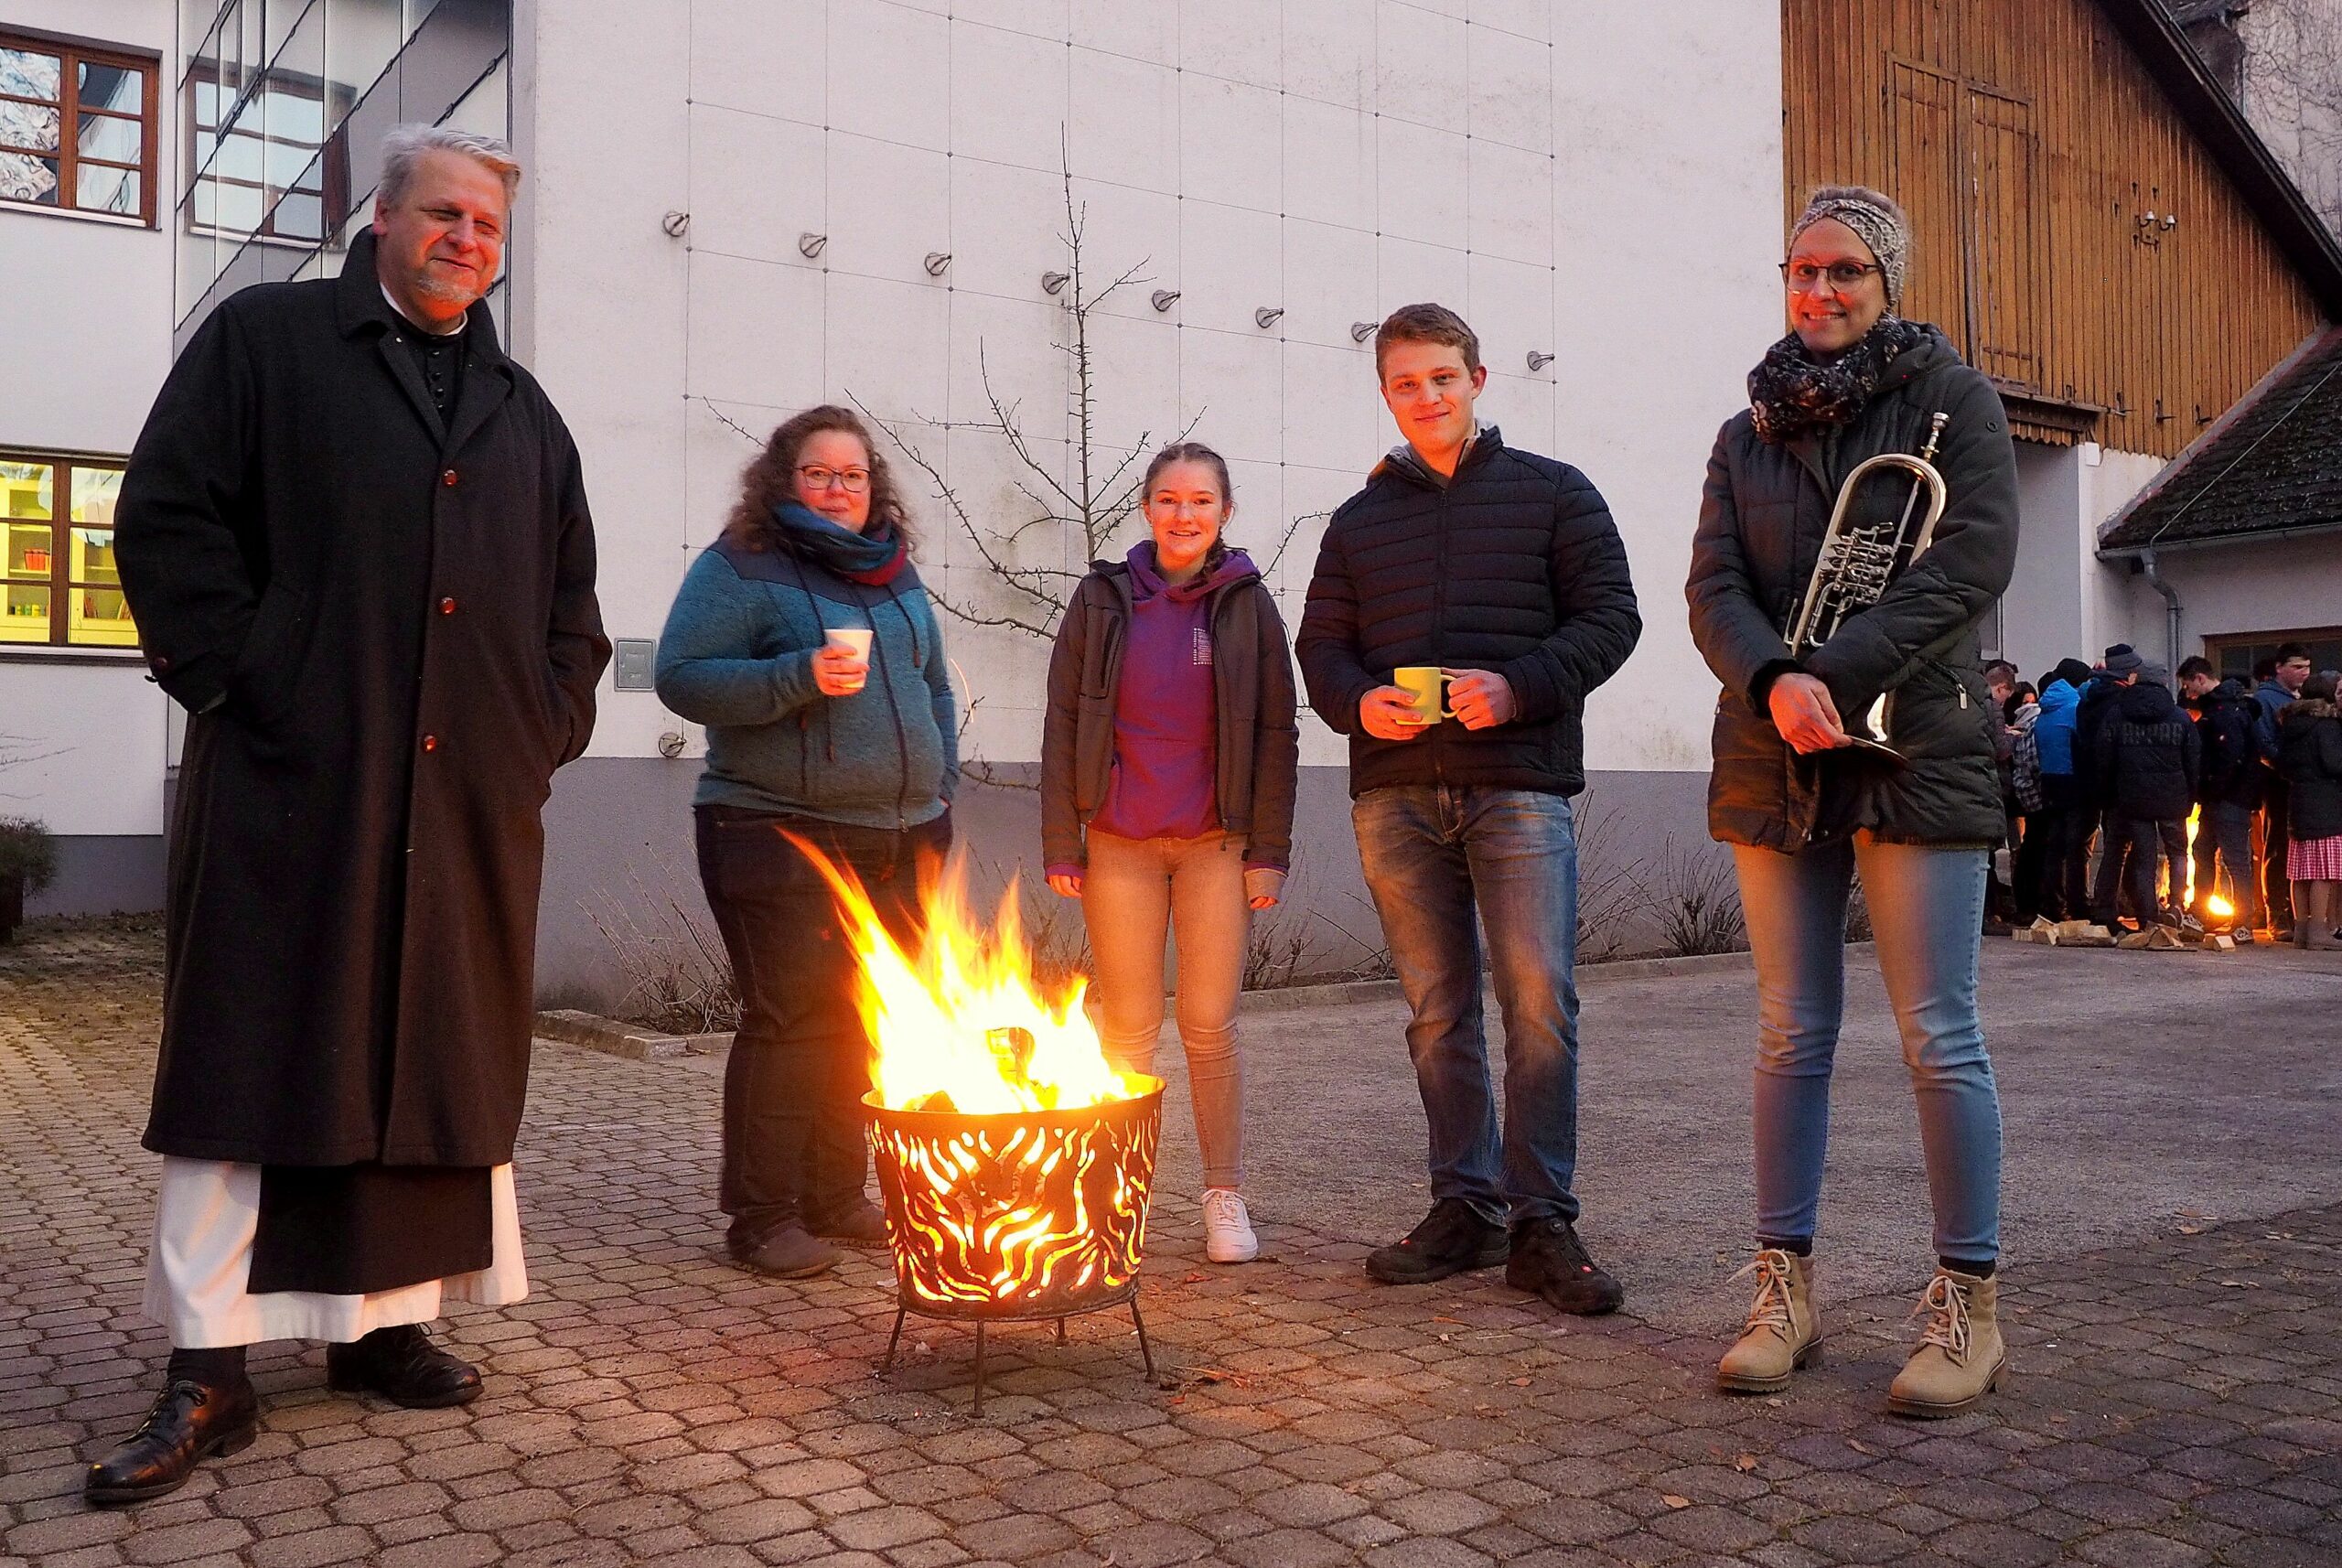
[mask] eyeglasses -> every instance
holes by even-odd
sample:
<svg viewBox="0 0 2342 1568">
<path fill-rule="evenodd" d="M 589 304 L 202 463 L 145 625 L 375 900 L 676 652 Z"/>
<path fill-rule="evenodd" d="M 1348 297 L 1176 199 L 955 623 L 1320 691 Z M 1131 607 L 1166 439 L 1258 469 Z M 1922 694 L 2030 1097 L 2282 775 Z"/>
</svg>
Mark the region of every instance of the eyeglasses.
<svg viewBox="0 0 2342 1568">
<path fill-rule="evenodd" d="M 1858 286 L 1865 275 L 1884 271 L 1879 264 L 1841 262 L 1824 265 L 1809 262 L 1783 262 L 1778 267 L 1788 286 L 1795 292 L 1808 292 L 1825 280 L 1832 289 L 1842 292 Z"/>
<path fill-rule="evenodd" d="M 800 466 L 795 471 L 808 490 L 818 491 L 826 490 L 835 484 L 850 494 L 861 494 L 868 489 L 871 478 L 870 471 L 865 468 L 833 469 L 823 466 Z"/>
</svg>

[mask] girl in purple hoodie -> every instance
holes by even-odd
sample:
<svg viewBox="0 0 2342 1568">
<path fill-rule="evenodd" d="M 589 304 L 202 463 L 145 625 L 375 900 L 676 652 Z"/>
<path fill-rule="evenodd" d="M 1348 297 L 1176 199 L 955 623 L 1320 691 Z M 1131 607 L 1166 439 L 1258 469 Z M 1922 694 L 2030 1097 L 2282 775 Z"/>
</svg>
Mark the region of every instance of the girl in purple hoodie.
<svg viewBox="0 0 2342 1568">
<path fill-rule="evenodd" d="M 1213 1262 L 1249 1262 L 1258 1246 L 1242 1195 L 1241 1072 L 1234 1031 L 1251 911 L 1276 905 L 1287 873 L 1297 757 L 1295 692 L 1286 635 L 1273 598 L 1250 558 L 1220 539 L 1233 504 L 1227 464 L 1209 446 L 1183 441 L 1155 456 L 1141 491 L 1152 535 L 1119 563 L 1097 563 L 1077 589 L 1052 649 L 1043 746 L 1043 835 L 1048 883 L 1060 896 L 1080 898 L 1093 957 L 1101 1044 L 1124 1070 L 1149 1071 L 1163 1019 L 1165 938 L 1176 931 L 1176 1002 L 1203 1165 L 1207 1254 Z"/>
</svg>

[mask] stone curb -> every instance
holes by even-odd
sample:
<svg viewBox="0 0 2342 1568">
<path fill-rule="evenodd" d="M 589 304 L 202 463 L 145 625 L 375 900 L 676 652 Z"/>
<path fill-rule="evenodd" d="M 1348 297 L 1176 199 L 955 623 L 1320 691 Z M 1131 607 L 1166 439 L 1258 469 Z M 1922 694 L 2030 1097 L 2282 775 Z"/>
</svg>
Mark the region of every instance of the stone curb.
<svg viewBox="0 0 2342 1568">
<path fill-rule="evenodd" d="M 633 1060 L 664 1059 L 728 1048 L 732 1038 L 730 1032 L 688 1036 L 663 1034 L 580 1010 L 562 1009 L 537 1013 L 534 1023 L 534 1036 Z"/>
</svg>

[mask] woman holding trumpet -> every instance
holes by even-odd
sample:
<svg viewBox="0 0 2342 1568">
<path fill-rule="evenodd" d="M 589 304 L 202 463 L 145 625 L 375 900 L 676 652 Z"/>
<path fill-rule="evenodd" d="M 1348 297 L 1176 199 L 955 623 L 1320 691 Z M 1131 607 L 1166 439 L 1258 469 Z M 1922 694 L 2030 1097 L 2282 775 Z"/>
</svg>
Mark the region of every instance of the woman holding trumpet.
<svg viewBox="0 0 2342 1568">
<path fill-rule="evenodd" d="M 1937 328 L 1899 317 L 1912 242 L 1907 219 L 1892 199 L 1859 187 L 1818 189 L 1793 228 L 1783 270 L 1790 328 L 1749 376 L 1751 404 L 1724 424 L 1709 464 L 1688 589 L 1694 640 L 1724 688 L 1714 723 L 1710 832 L 1733 848 L 1760 987 L 1760 1036 L 1754 1093 L 1757 1287 L 1744 1333 L 1721 1360 L 1719 1385 L 1739 1392 L 1779 1390 L 1821 1351 L 1810 1272 L 1826 1140 L 1831 1069 L 1843 1007 L 1843 929 L 1853 876 L 1859 872 L 1918 1109 L 1939 1267 L 1921 1297 L 1928 1326 L 1890 1391 L 1890 1409 L 1912 1416 L 1945 1416 L 1972 1406 L 1999 1381 L 2005 1363 L 1995 1308 L 2001 1114 L 1976 1008 L 1980 937 L 1990 849 L 2003 831 L 1993 739 L 1997 718 L 1979 668 L 1979 625 L 2009 582 L 2018 533 L 2015 459 L 2000 398 Z"/>
</svg>

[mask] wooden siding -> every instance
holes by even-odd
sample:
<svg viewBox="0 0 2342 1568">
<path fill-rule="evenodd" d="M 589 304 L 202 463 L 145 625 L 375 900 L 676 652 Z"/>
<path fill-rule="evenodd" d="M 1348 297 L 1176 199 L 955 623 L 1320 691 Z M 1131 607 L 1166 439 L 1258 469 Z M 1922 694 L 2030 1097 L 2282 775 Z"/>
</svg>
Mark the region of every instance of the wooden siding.
<svg viewBox="0 0 2342 1568">
<path fill-rule="evenodd" d="M 1969 360 L 2004 383 L 2020 435 L 2066 443 L 2081 434 L 2117 449 L 2174 456 L 2325 321 L 2310 290 L 2092 0 L 1783 0 L 1785 177 L 1790 219 L 1815 185 L 1858 182 L 1887 190 L 1910 210 L 1917 237 L 1904 313 L 1941 325 Z"/>
</svg>

